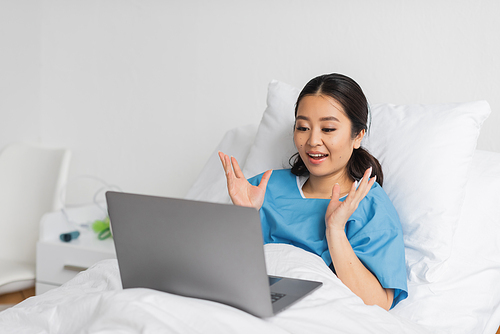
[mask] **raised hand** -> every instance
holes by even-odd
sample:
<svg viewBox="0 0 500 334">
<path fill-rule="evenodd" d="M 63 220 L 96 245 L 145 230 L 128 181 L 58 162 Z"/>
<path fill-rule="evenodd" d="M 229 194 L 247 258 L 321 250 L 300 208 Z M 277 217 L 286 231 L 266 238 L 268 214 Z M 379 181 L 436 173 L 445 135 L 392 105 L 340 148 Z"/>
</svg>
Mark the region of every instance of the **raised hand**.
<svg viewBox="0 0 500 334">
<path fill-rule="evenodd" d="M 332 191 L 332 197 L 328 206 L 325 217 L 326 227 L 327 231 L 336 230 L 344 231 L 345 225 L 347 221 L 357 208 L 361 200 L 366 196 L 376 180 L 376 176 L 370 179 L 372 168 L 368 168 L 365 172 L 361 181 L 357 189 L 356 188 L 356 182 L 353 183 L 347 197 L 343 202 L 339 200 L 340 198 L 340 184 L 335 184 Z"/>
<path fill-rule="evenodd" d="M 264 200 L 267 184 L 272 172 L 271 170 L 266 171 L 262 177 L 259 186 L 254 186 L 250 184 L 244 176 L 236 159 L 221 152 L 219 152 L 219 157 L 223 166 L 226 175 L 228 192 L 231 198 L 232 202 L 236 205 L 248 207 L 252 207 L 258 210 L 261 208 Z"/>
</svg>

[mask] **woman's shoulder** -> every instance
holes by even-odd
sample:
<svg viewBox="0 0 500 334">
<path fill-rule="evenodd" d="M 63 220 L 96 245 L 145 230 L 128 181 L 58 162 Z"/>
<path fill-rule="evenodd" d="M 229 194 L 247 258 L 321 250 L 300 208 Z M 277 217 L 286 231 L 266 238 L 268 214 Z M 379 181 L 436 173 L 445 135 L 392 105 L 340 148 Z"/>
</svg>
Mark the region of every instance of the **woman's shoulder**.
<svg viewBox="0 0 500 334">
<path fill-rule="evenodd" d="M 389 197 L 385 191 L 382 187 L 378 182 L 375 182 L 368 193 L 365 197 L 368 201 L 369 202 L 371 202 L 386 203 L 386 202 L 392 206 L 392 203 Z"/>
<path fill-rule="evenodd" d="M 379 228 L 395 228 L 399 230 L 401 227 L 399 216 L 390 198 L 382 187 L 376 182 L 365 197 L 359 204 L 358 208 L 351 218 L 355 219 L 357 218 L 365 223 L 384 222 Z"/>
<path fill-rule="evenodd" d="M 385 190 L 382 187 L 378 182 L 375 182 L 372 186 L 370 190 L 367 195 L 374 196 L 379 196 L 385 194 Z M 360 182 L 361 182 L 361 180 L 357 181 Z"/>
</svg>

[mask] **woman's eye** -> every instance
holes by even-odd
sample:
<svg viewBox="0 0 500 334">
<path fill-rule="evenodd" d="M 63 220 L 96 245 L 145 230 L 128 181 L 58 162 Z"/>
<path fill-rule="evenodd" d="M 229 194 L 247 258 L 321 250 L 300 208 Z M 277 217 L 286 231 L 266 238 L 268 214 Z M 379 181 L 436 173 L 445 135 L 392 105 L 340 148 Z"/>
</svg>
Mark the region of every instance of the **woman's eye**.
<svg viewBox="0 0 500 334">
<path fill-rule="evenodd" d="M 307 131 L 307 129 L 308 128 L 304 127 L 297 126 L 296 129 L 298 131 Z"/>
<path fill-rule="evenodd" d="M 336 130 L 335 128 L 324 128 L 323 131 L 329 133 L 327 132 L 332 132 Z"/>
</svg>

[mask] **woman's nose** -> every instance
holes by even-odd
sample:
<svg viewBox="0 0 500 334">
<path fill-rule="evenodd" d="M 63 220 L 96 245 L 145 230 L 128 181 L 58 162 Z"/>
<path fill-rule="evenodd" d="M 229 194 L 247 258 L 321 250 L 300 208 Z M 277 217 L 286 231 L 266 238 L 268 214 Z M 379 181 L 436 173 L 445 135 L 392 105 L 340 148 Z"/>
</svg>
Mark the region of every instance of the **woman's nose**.
<svg viewBox="0 0 500 334">
<path fill-rule="evenodd" d="M 311 131 L 308 140 L 308 144 L 313 147 L 318 146 L 322 144 L 321 133 L 320 133 L 317 131 Z"/>
</svg>

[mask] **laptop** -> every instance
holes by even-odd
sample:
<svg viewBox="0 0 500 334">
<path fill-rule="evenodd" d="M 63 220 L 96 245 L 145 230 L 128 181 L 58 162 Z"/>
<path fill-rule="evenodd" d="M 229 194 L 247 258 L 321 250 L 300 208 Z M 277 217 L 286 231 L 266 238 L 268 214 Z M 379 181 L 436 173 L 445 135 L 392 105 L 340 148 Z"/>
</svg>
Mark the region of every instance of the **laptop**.
<svg viewBox="0 0 500 334">
<path fill-rule="evenodd" d="M 108 191 L 106 195 L 112 231 L 123 288 L 149 288 L 184 296 L 204 299 L 223 303 L 242 310 L 259 317 L 270 317 L 286 308 L 321 286 L 322 282 L 268 276 L 266 270 L 261 225 L 258 210 L 232 205 Z"/>
</svg>

